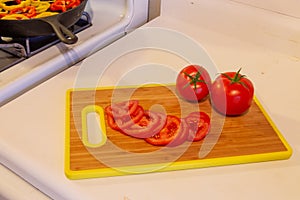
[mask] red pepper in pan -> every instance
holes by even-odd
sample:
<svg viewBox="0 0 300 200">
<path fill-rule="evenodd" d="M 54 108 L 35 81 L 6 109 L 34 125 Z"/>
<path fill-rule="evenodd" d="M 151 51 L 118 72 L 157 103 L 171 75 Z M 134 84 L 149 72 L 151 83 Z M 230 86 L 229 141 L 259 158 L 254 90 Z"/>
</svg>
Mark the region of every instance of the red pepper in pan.
<svg viewBox="0 0 300 200">
<path fill-rule="evenodd" d="M 67 9 L 71 9 L 78 6 L 81 2 L 80 0 L 70 0 L 66 1 L 66 3 Z"/>
<path fill-rule="evenodd" d="M 60 11 L 65 12 L 67 10 L 66 5 L 66 1 L 64 0 L 57 0 L 50 5 L 50 10 L 53 11 Z"/>
<path fill-rule="evenodd" d="M 22 14 L 29 18 L 31 18 L 35 16 L 36 14 L 36 10 L 34 6 L 25 6 L 27 7 L 16 8 L 10 11 L 9 14 Z"/>
<path fill-rule="evenodd" d="M 71 9 L 79 5 L 82 2 L 79 0 L 57 0 L 51 4 L 50 9 L 52 11 L 59 11 L 64 12 L 68 10 L 69 9 Z"/>
</svg>

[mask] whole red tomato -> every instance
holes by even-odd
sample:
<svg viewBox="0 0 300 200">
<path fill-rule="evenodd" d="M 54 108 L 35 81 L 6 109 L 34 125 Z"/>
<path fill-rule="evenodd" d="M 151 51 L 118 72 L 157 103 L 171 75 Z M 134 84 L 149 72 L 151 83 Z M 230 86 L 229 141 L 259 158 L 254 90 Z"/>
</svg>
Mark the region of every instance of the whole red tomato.
<svg viewBox="0 0 300 200">
<path fill-rule="evenodd" d="M 177 77 L 176 82 L 176 88 L 180 96 L 186 100 L 191 101 L 200 101 L 204 99 L 209 93 L 209 89 L 211 85 L 211 79 L 206 69 L 201 66 L 197 65 L 189 65 L 187 66 L 181 70 Z"/>
<path fill-rule="evenodd" d="M 244 114 L 250 107 L 252 103 L 254 92 L 254 88 L 252 82 L 247 78 L 243 75 L 240 74 L 240 69 L 236 72 L 231 72 L 221 73 L 216 79 L 213 83 L 211 89 L 211 101 L 214 108 L 219 112 L 225 115 L 231 116 Z"/>
</svg>

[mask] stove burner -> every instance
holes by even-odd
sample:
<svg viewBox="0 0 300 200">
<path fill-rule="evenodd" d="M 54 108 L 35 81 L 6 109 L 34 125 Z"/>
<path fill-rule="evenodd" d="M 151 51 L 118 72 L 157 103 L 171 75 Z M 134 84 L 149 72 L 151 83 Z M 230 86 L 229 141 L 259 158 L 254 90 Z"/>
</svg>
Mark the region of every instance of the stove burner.
<svg viewBox="0 0 300 200">
<path fill-rule="evenodd" d="M 22 38 L 0 38 L 0 57 L 1 61 L 0 66 L 0 73 L 5 70 L 42 51 L 60 42 L 60 41 L 54 33 L 52 35 L 32 37 Z M 90 15 L 86 12 L 84 12 L 81 18 L 75 25 L 70 28 L 71 31 L 76 34 L 89 27 L 92 25 Z"/>
<path fill-rule="evenodd" d="M 28 57 L 27 52 L 24 47 L 24 46 L 18 43 L 9 43 L 5 44 L 0 44 L 0 49 L 1 49 L 18 57 Z"/>
</svg>

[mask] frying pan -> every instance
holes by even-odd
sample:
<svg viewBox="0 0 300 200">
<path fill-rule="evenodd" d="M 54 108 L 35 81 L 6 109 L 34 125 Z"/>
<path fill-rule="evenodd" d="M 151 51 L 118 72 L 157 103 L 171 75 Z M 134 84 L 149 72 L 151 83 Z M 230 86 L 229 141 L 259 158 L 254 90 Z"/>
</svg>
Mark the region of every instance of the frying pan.
<svg viewBox="0 0 300 200">
<path fill-rule="evenodd" d="M 82 0 L 81 4 L 76 7 L 64 12 L 54 15 L 46 17 L 40 18 L 35 18 L 23 20 L 0 20 L 0 36 L 16 38 L 21 37 L 28 37 L 48 35 L 55 33 L 59 39 L 63 42 L 67 44 L 72 44 L 76 43 L 78 39 L 76 35 L 71 32 L 68 28 L 75 24 L 80 18 L 85 8 L 86 4 L 88 0 Z"/>
</svg>

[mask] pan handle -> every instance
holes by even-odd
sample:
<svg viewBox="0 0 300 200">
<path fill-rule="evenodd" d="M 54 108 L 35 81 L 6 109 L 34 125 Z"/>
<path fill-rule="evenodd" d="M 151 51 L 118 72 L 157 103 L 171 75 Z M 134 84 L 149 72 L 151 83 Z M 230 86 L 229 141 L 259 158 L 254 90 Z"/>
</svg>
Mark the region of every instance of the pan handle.
<svg viewBox="0 0 300 200">
<path fill-rule="evenodd" d="M 49 24 L 52 28 L 55 33 L 60 40 L 66 44 L 73 44 L 77 42 L 78 41 L 78 37 L 71 31 L 65 26 L 59 22 L 57 18 L 41 18 L 39 19 Z"/>
</svg>

